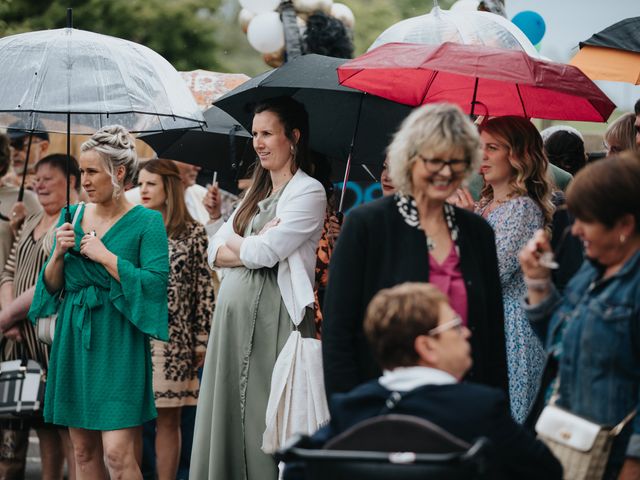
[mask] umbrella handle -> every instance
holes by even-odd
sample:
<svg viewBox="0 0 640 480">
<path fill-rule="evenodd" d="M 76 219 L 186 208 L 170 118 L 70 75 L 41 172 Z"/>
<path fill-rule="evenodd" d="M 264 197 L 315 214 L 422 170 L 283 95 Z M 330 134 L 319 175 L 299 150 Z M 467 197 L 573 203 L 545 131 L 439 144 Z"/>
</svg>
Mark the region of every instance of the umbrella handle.
<svg viewBox="0 0 640 480">
<path fill-rule="evenodd" d="M 32 142 L 32 132 L 30 132 L 28 136 L 28 140 L 26 156 L 25 161 L 22 178 L 20 189 L 18 195 L 17 201 L 22 202 L 24 197 L 24 193 L 26 180 L 28 169 L 30 153 Z"/>
</svg>

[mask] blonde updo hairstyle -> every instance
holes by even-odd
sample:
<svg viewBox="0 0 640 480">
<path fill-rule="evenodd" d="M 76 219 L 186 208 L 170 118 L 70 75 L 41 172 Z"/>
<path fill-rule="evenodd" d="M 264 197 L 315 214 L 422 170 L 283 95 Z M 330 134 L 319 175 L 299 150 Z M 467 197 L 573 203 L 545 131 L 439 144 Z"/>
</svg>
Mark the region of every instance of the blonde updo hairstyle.
<svg viewBox="0 0 640 480">
<path fill-rule="evenodd" d="M 110 176 L 112 184 L 114 188 L 114 197 L 119 197 L 124 190 L 125 186 L 133 182 L 137 173 L 138 167 L 138 159 L 135 146 L 135 140 L 125 127 L 118 125 L 112 125 L 103 127 L 94 133 L 91 138 L 81 145 L 81 152 L 94 151 L 98 153 L 103 162 L 105 169 Z M 121 183 L 117 182 L 116 171 L 121 165 L 125 168 L 125 174 Z"/>
<path fill-rule="evenodd" d="M 411 172 L 413 165 L 418 159 L 418 153 L 431 158 L 449 158 L 466 159 L 470 161 L 470 166 L 464 176 L 467 177 L 478 168 L 481 158 L 481 144 L 479 135 L 476 128 L 459 107 L 451 104 L 441 103 L 425 105 L 414 110 L 402 123 L 387 150 L 388 157 L 389 175 L 397 191 L 402 194 L 408 195 L 412 193 L 412 181 Z"/>
</svg>

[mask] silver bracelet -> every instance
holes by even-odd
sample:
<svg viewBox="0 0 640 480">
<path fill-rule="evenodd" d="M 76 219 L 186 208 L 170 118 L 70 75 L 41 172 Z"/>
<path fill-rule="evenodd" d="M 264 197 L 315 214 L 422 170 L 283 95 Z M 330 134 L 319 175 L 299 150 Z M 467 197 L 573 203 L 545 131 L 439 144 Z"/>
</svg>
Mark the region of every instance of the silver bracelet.
<svg viewBox="0 0 640 480">
<path fill-rule="evenodd" d="M 542 279 L 531 278 L 525 276 L 524 279 L 525 285 L 531 290 L 538 292 L 542 292 L 547 291 L 551 284 L 551 280 L 549 277 Z"/>
</svg>

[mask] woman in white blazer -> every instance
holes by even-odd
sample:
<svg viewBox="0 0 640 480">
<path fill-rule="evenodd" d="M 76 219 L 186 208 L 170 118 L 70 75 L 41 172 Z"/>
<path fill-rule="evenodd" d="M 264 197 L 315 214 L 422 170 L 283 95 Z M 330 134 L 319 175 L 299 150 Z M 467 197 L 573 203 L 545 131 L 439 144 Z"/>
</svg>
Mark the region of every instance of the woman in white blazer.
<svg viewBox="0 0 640 480">
<path fill-rule="evenodd" d="M 317 247 L 322 228 L 326 205 L 326 195 L 322 184 L 306 173 L 311 171 L 307 151 L 308 118 L 303 106 L 289 97 L 280 97 L 260 103 L 254 111 L 253 129 L 253 145 L 258 157 L 253 174 L 252 186 L 235 212 L 210 240 L 208 256 L 211 267 L 226 269 L 217 300 L 200 393 L 191 466 L 191 478 L 234 479 L 276 479 L 278 475 L 276 462 L 261 450 L 272 371 L 277 357 L 292 330 L 297 328 L 302 335 L 311 337 L 315 334 L 313 318 L 313 281 Z"/>
</svg>

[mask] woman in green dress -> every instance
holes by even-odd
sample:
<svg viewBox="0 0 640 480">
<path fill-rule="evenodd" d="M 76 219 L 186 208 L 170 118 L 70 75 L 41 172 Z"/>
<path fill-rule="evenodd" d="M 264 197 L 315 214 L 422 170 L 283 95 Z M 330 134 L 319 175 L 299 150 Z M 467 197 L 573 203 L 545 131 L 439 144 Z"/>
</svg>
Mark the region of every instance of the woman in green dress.
<svg viewBox="0 0 640 480">
<path fill-rule="evenodd" d="M 315 334 L 312 309 L 314 301 L 313 284 L 317 245 L 321 233 L 326 205 L 326 195 L 321 183 L 308 175 L 311 171 L 307 162 L 307 115 L 303 106 L 290 98 L 282 97 L 265 101 L 256 108 L 253 123 L 253 145 L 258 157 L 254 169 L 252 185 L 237 210 L 210 240 L 208 253 L 211 266 L 226 269 L 218 295 L 207 352 L 197 411 L 190 475 L 191 479 L 260 480 L 276 479 L 278 474 L 276 461 L 261 450 L 272 372 L 277 357 L 294 327 L 309 338 Z"/>
<path fill-rule="evenodd" d="M 75 224 L 65 222 L 63 213 L 57 229 L 52 253 L 38 281 L 29 317 L 33 321 L 54 313 L 58 314 L 48 373 L 44 415 L 47 422 L 68 426 L 76 458 L 76 471 L 78 480 L 107 478 L 107 468 L 111 478 L 142 479 L 134 453 L 142 423 L 155 417 L 149 337 L 168 340 L 167 300 L 168 262 L 167 238 L 161 213 L 128 203 L 123 194 L 124 186 L 132 182 L 138 166 L 133 137 L 122 126 L 108 126 L 101 129 L 82 145 L 80 158 L 81 182 L 91 204 L 71 207 L 71 217 L 81 208 Z"/>
</svg>

